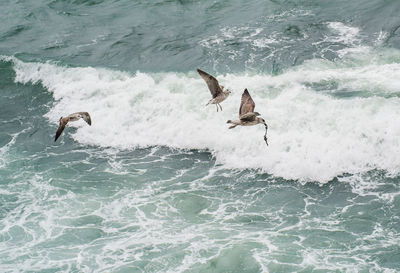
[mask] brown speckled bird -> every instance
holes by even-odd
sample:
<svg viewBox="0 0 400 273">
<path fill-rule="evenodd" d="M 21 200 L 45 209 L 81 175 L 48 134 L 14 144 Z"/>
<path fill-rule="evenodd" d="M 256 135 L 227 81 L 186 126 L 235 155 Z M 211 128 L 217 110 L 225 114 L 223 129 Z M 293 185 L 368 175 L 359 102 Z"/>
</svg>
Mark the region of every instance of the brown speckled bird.
<svg viewBox="0 0 400 273">
<path fill-rule="evenodd" d="M 72 121 L 76 121 L 80 119 L 81 118 L 86 121 L 90 126 L 91 124 L 91 118 L 88 112 L 77 112 L 71 114 L 66 117 L 61 117 L 59 121 L 59 126 L 56 132 L 55 139 L 54 141 L 56 141 L 59 137 L 63 131 L 68 122 Z"/>
<path fill-rule="evenodd" d="M 264 136 L 264 140 L 268 146 L 267 138 L 266 136 L 268 127 L 264 119 L 260 117 L 257 116 L 261 115 L 257 112 L 254 112 L 255 106 L 255 104 L 249 93 L 247 89 L 245 89 L 242 95 L 240 108 L 239 109 L 239 120 L 237 121 L 228 120 L 227 123 L 235 124 L 231 126 L 230 125 L 229 129 L 232 129 L 239 125 L 244 126 L 250 126 L 260 124 L 264 124 L 266 131 Z"/>
<path fill-rule="evenodd" d="M 209 74 L 199 69 L 197 69 L 197 71 L 204 80 L 206 83 L 211 93 L 212 97 L 212 98 L 206 105 L 206 106 L 211 103 L 212 104 L 216 104 L 217 110 L 218 113 L 218 105 L 220 108 L 222 112 L 222 108 L 220 104 L 223 101 L 228 97 L 231 92 L 228 88 L 224 92 L 224 86 L 220 85 L 219 84 L 216 78 Z"/>
</svg>

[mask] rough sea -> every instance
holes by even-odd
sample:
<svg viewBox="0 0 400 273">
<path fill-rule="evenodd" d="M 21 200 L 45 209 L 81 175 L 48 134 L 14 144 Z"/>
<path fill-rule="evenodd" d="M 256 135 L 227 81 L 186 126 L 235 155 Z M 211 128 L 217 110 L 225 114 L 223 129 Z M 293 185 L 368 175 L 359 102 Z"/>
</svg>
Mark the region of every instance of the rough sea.
<svg viewBox="0 0 400 273">
<path fill-rule="evenodd" d="M 0 272 L 285 272 L 400 272 L 400 0 L 156 0 L 148 1 L 134 0 L 0 0 L 0 187 Z M 256 104 L 256 109 L 268 124 L 269 146 L 265 146 L 263 125 L 230 129 L 227 120 L 237 118 L 242 93 L 247 87 Z M 205 83 L 196 72 L 196 67 L 208 71 L 233 93 L 221 104 L 223 111 L 217 112 L 215 105 L 204 106 L 211 97 Z M 60 116 L 85 110 L 92 116 L 92 127 L 81 120 L 69 124 L 56 143 L 54 138 Z"/>
</svg>

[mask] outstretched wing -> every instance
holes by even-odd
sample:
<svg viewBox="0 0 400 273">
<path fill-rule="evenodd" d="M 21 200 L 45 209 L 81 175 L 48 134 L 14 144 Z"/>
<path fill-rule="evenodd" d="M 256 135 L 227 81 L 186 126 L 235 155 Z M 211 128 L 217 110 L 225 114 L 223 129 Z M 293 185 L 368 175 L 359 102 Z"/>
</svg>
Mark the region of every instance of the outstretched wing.
<svg viewBox="0 0 400 273">
<path fill-rule="evenodd" d="M 73 113 L 68 116 L 70 122 L 71 121 L 76 121 L 80 119 L 81 118 L 86 121 L 90 126 L 91 124 L 91 118 L 88 112 L 75 112 L 77 113 Z"/>
<path fill-rule="evenodd" d="M 214 99 L 217 96 L 222 93 L 222 90 L 216 78 L 205 72 L 199 69 L 197 69 L 197 71 L 202 78 L 203 78 L 207 85 Z"/>
<path fill-rule="evenodd" d="M 60 119 L 59 127 L 58 128 L 56 132 L 55 139 L 54 141 L 56 141 L 59 137 L 63 131 L 67 123 L 68 122 L 63 121 L 63 119 Z"/>
<path fill-rule="evenodd" d="M 242 95 L 240 108 L 239 111 L 239 118 L 241 118 L 244 114 L 252 112 L 254 112 L 255 104 L 249 93 L 247 89 L 245 89 Z"/>
<path fill-rule="evenodd" d="M 78 112 L 79 115 L 81 115 L 81 118 L 86 121 L 90 126 L 91 124 L 91 118 L 88 112 Z"/>
</svg>

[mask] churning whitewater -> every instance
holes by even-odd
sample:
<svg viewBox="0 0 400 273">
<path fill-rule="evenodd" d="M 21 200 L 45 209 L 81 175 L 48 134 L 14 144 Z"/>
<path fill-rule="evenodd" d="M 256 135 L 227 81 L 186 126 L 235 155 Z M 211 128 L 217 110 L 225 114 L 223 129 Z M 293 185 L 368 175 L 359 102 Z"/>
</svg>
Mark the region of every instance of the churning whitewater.
<svg viewBox="0 0 400 273">
<path fill-rule="evenodd" d="M 84 144 L 127 149 L 160 145 L 183 149 L 202 149 L 211 151 L 217 161 L 227 168 L 255 168 L 286 179 L 326 182 L 339 175 L 362 173 L 375 169 L 380 169 L 397 175 L 400 165 L 400 145 L 398 138 L 400 131 L 400 104 L 399 93 L 400 63 L 385 63 L 385 56 L 368 64 L 352 55 L 338 63 L 321 60 L 312 60 L 276 76 L 267 75 L 233 74 L 219 75 L 218 79 L 228 84 L 233 93 L 224 103 L 224 111 L 217 115 L 210 109 L 198 103 L 208 101 L 209 95 L 205 90 L 203 81 L 194 71 L 187 73 L 131 73 L 98 68 L 70 68 L 52 63 L 27 63 L 14 58 L 7 58 L 13 62 L 16 74 L 15 81 L 19 83 L 39 83 L 52 93 L 55 99 L 54 105 L 45 116 L 55 125 L 64 113 L 87 109 L 96 122 L 90 128 L 78 123 L 78 130 L 72 134 L 74 139 Z M 241 92 L 248 87 L 257 102 L 257 108 L 270 126 L 270 147 L 263 145 L 263 129 L 255 127 L 228 131 L 225 120 L 237 115 Z M 359 89 L 368 91 L 345 99 L 339 99 L 327 90 L 319 91 L 318 86 L 328 83 L 343 93 L 357 93 Z M 386 54 L 396 54 L 400 59 L 400 52 L 387 52 Z M 367 52 L 372 59 L 375 52 Z"/>
</svg>

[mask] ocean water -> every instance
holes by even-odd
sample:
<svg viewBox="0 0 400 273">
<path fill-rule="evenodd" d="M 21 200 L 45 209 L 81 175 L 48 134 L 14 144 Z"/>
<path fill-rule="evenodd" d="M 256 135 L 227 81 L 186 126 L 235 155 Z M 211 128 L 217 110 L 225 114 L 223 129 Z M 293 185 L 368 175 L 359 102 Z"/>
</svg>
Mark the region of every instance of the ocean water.
<svg viewBox="0 0 400 273">
<path fill-rule="evenodd" d="M 146 1 L 58 0 L 18 1 L 2 0 L 0 4 L 0 115 L 0 272 L 400 272 L 400 2 L 396 0 L 342 0 L 198 1 L 192 0 Z M 247 87 L 268 126 L 269 147 L 263 141 L 264 126 L 241 127 L 229 131 L 225 120 L 236 118 L 243 89 Z M 217 113 L 214 105 L 205 106 L 211 96 L 196 67 L 209 72 L 233 92 L 222 104 L 223 111 Z M 89 111 L 93 124 L 89 126 L 82 120 L 69 124 L 56 143 L 54 137 L 60 117 L 79 111 Z"/>
</svg>

